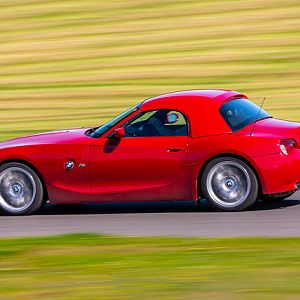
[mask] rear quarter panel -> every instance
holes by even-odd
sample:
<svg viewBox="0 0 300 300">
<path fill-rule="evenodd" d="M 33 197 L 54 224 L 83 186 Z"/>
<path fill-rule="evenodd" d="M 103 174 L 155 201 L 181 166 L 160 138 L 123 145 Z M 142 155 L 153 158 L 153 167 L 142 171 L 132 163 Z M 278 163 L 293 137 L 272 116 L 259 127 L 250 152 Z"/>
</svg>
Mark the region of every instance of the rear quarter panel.
<svg viewBox="0 0 300 300">
<path fill-rule="evenodd" d="M 240 157 L 249 163 L 255 171 L 261 184 L 262 192 L 265 193 L 276 193 L 290 185 L 293 180 L 287 160 L 279 151 L 278 143 L 278 139 L 273 137 L 253 136 L 247 135 L 240 133 L 233 133 L 229 134 L 196 138 L 190 138 L 189 148 L 185 167 L 194 168 L 194 181 L 196 182 L 199 174 L 205 166 L 207 162 L 214 158 L 214 157 L 231 155 Z"/>
</svg>

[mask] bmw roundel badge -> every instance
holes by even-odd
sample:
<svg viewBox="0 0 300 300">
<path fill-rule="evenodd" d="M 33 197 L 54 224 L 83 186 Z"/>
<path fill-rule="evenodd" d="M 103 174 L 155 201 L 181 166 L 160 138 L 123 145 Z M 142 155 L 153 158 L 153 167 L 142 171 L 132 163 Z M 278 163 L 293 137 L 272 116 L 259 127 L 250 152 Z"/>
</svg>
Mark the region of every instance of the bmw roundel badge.
<svg viewBox="0 0 300 300">
<path fill-rule="evenodd" d="M 74 161 L 70 160 L 68 160 L 65 165 L 65 167 L 67 171 L 72 169 L 74 166 Z"/>
</svg>

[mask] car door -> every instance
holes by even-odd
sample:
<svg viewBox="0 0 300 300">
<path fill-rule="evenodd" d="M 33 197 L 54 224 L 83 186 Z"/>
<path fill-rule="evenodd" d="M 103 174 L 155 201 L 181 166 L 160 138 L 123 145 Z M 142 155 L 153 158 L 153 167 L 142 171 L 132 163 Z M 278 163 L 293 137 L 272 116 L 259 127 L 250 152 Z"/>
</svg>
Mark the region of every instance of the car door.
<svg viewBox="0 0 300 300">
<path fill-rule="evenodd" d="M 114 199 L 114 194 L 117 199 L 121 199 L 119 193 L 128 193 L 132 195 L 131 200 L 140 200 L 134 197 L 139 197 L 152 199 L 152 192 L 173 184 L 179 179 L 186 158 L 188 145 L 188 125 L 186 119 L 181 113 L 168 110 L 158 110 L 141 113 L 131 120 L 121 125 L 124 129 L 125 133 L 125 137 L 121 138 L 115 138 L 113 134 L 99 139 L 91 145 L 90 154 L 90 164 L 89 162 L 91 188 L 92 196 L 95 201 L 102 201 L 104 195 L 110 194 L 109 199 Z M 174 117 L 168 119 L 168 116 Z"/>
</svg>

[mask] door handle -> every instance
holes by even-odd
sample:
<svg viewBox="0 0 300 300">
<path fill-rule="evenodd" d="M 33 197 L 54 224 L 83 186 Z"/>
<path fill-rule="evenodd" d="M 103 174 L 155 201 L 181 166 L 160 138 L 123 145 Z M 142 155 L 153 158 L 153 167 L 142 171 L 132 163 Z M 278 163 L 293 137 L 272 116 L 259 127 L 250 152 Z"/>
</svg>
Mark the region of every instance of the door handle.
<svg viewBox="0 0 300 300">
<path fill-rule="evenodd" d="M 184 150 L 186 148 L 180 147 L 169 147 L 167 151 L 170 152 L 179 152 Z"/>
</svg>

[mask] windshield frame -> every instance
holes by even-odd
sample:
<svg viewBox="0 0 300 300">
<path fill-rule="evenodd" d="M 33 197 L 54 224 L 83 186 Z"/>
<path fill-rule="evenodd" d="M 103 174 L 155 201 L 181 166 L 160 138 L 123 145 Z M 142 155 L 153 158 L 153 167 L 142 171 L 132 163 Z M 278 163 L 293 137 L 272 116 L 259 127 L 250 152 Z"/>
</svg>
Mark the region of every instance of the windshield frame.
<svg viewBox="0 0 300 300">
<path fill-rule="evenodd" d="M 140 104 L 138 104 L 133 107 L 130 108 L 106 123 L 100 126 L 92 132 L 90 136 L 94 138 L 98 138 L 102 136 L 111 129 L 123 120 L 125 119 L 140 108 Z"/>
</svg>

